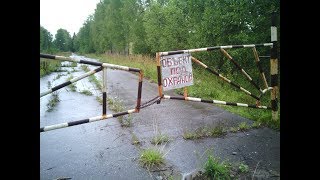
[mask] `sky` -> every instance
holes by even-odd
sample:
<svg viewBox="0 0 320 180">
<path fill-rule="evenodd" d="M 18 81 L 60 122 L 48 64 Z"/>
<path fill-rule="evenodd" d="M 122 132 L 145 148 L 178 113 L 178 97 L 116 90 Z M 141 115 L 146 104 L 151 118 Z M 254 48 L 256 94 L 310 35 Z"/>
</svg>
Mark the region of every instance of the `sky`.
<svg viewBox="0 0 320 180">
<path fill-rule="evenodd" d="M 69 32 L 72 38 L 74 32 L 77 33 L 84 23 L 89 15 L 93 14 L 97 4 L 101 0 L 40 0 L 40 25 L 49 31 L 54 37 L 58 29 L 61 28 L 65 29 Z"/>
</svg>

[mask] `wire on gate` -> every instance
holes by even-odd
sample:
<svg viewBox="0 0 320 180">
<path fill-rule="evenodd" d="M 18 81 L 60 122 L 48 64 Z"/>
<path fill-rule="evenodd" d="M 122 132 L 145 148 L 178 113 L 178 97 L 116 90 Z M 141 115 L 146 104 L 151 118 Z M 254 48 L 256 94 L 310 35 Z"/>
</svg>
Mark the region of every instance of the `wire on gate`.
<svg viewBox="0 0 320 180">
<path fill-rule="evenodd" d="M 161 99 L 161 97 L 160 96 L 156 96 L 156 97 L 146 102 L 141 104 L 139 108 L 140 109 L 147 107 L 152 105 Z"/>
</svg>

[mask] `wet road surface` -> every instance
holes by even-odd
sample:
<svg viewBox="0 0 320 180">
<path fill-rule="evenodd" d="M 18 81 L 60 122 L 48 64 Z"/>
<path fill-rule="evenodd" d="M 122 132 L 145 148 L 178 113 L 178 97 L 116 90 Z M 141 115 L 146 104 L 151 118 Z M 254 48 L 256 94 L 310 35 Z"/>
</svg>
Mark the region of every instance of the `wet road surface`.
<svg viewBox="0 0 320 180">
<path fill-rule="evenodd" d="M 41 179 L 55 179 L 61 177 L 69 177 L 73 179 L 158 179 L 171 177 L 178 179 L 202 165 L 206 161 L 207 152 L 211 151 L 222 160 L 227 160 L 231 162 L 242 162 L 248 165 L 251 173 L 256 169 L 255 177 L 266 179 L 278 179 L 280 172 L 280 132 L 275 131 L 268 128 L 253 129 L 246 132 L 230 133 L 220 138 L 206 138 L 195 140 L 184 140 L 182 136 L 186 130 L 194 130 L 200 127 L 220 125 L 227 127 L 235 126 L 244 121 L 250 124 L 254 122 L 226 111 L 211 104 L 173 100 L 162 100 L 160 104 L 155 104 L 143 109 L 138 113 L 132 114 L 132 127 L 122 127 L 116 118 L 40 133 L 40 173 Z M 59 90 L 60 101 L 52 112 L 46 112 L 46 106 L 51 94 L 40 98 L 40 127 L 65 122 L 83 119 L 95 116 L 101 115 L 103 109 L 94 96 L 103 96 L 86 78 L 77 82 L 77 91 L 84 89 L 90 90 L 94 95 L 88 96 L 75 92 L 71 92 L 67 87 Z M 136 101 L 138 84 L 138 75 L 124 71 L 107 69 L 108 97 L 117 98 L 121 100 L 126 109 L 134 109 Z M 158 147 L 166 154 L 165 158 L 166 162 L 165 167 L 166 171 L 150 172 L 141 166 L 138 159 L 141 150 L 154 146 L 150 142 L 152 138 L 158 132 L 170 136 L 170 142 Z M 40 79 L 40 92 L 45 91 L 50 80 L 52 87 L 65 81 L 71 73 L 75 77 L 85 72 L 79 66 L 74 68 L 78 72 L 61 72 L 51 74 Z M 144 80 L 142 94 L 142 102 L 146 102 L 158 95 L 157 85 Z M 133 134 L 140 140 L 140 145 L 132 145 L 132 139 Z M 102 71 L 94 75 L 101 79 Z M 55 80 L 58 74 L 67 74 Z M 67 70 L 72 71 L 71 67 L 63 67 Z M 173 91 L 166 93 L 174 96 Z M 107 114 L 113 113 L 109 108 Z M 91 70 L 97 67 L 88 66 Z M 73 56 L 77 58 L 85 58 L 78 56 Z"/>
</svg>

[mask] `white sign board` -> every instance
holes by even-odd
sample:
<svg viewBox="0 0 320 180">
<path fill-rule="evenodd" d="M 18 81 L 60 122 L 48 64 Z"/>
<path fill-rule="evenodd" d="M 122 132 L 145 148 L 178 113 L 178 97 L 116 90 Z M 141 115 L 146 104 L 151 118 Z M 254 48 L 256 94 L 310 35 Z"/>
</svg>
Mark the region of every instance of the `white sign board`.
<svg viewBox="0 0 320 180">
<path fill-rule="evenodd" d="M 160 62 L 161 68 L 162 80 L 163 90 L 165 91 L 173 89 L 181 88 L 187 86 L 193 85 L 193 79 L 192 68 L 191 55 L 187 53 L 183 54 L 180 54 L 164 56 L 161 56 Z"/>
</svg>

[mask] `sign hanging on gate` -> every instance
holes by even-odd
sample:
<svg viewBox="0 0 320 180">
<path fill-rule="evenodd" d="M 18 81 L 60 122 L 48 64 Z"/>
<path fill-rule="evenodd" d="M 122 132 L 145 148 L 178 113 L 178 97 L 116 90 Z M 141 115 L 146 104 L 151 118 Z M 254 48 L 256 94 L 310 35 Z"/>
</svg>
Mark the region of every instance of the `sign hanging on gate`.
<svg viewBox="0 0 320 180">
<path fill-rule="evenodd" d="M 192 69 L 191 54 L 187 53 L 183 53 L 185 54 L 180 54 L 164 56 L 161 56 L 160 63 L 161 67 L 162 79 L 163 90 L 166 91 L 168 90 L 180 88 L 193 85 L 193 76 Z"/>
</svg>

